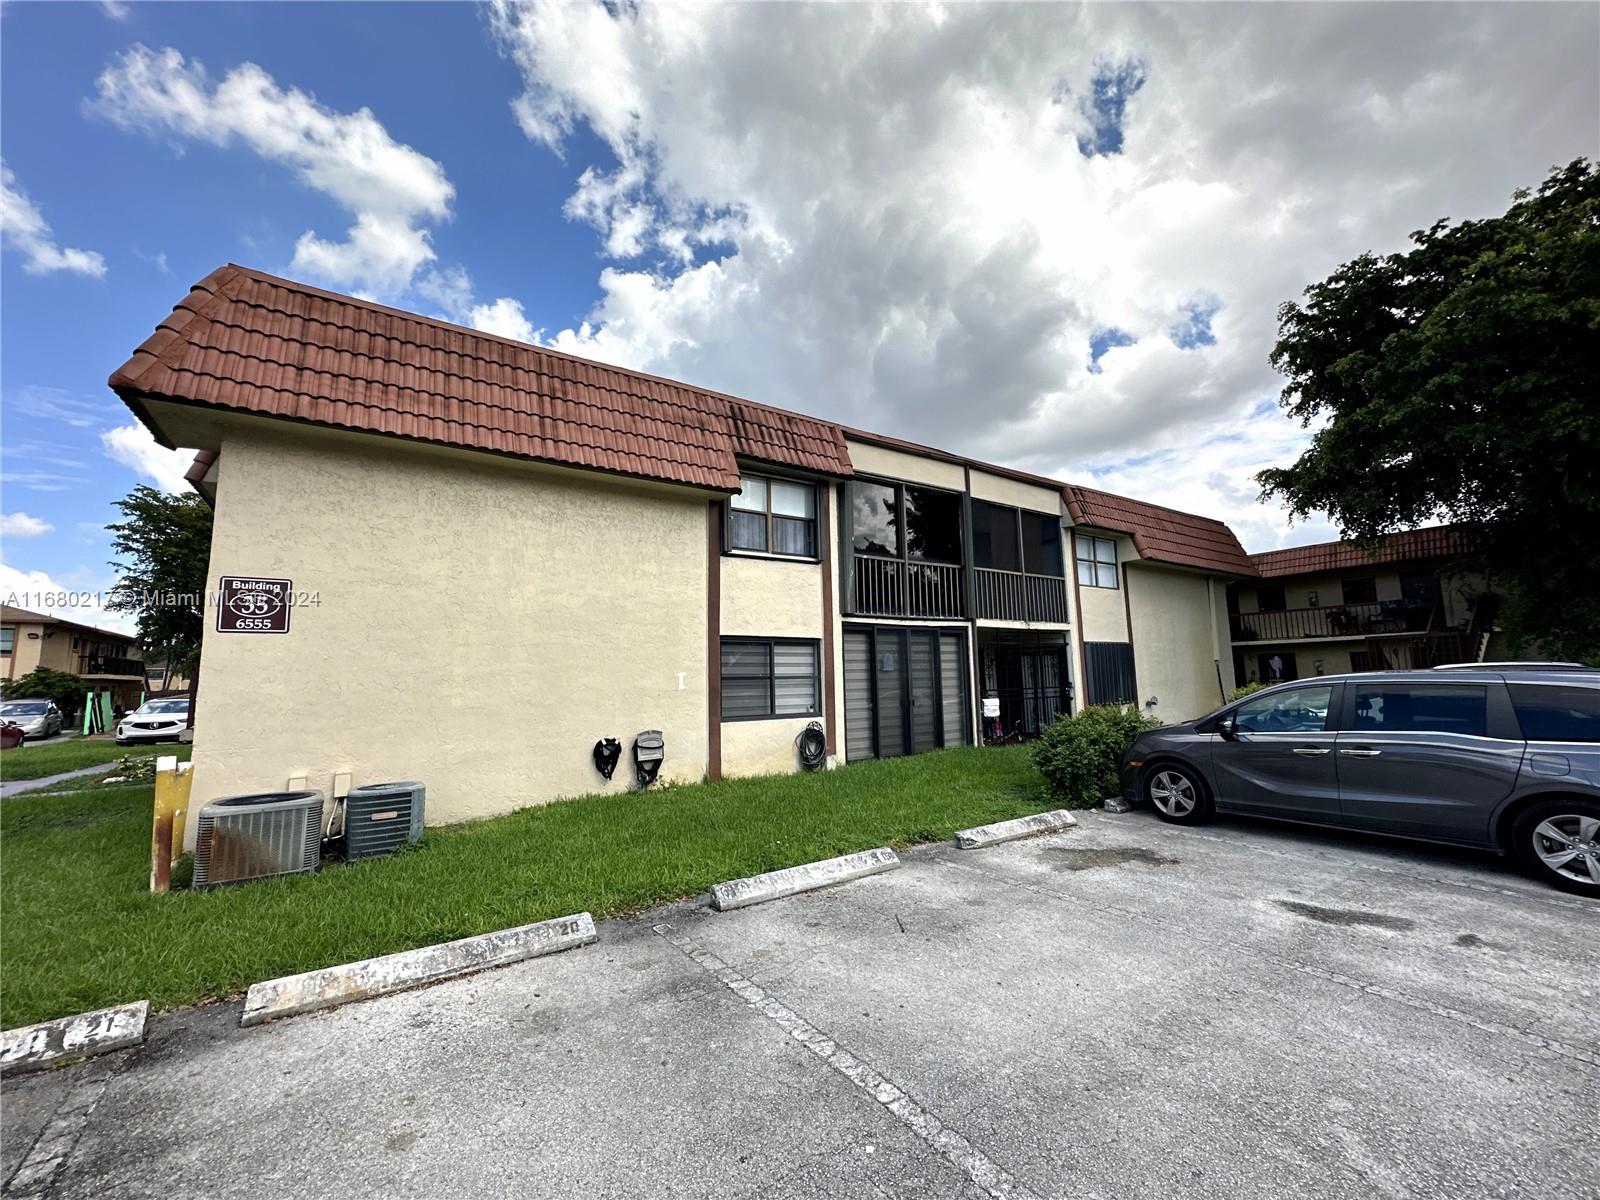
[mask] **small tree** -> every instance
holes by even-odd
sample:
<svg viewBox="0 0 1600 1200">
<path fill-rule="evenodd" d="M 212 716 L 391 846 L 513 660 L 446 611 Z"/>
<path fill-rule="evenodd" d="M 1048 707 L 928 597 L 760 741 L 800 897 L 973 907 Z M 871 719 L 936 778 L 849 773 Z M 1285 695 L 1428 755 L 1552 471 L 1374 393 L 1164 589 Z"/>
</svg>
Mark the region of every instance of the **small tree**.
<svg viewBox="0 0 1600 1200">
<path fill-rule="evenodd" d="M 204 595 L 208 574 L 212 526 L 212 509 L 197 495 L 171 495 L 141 484 L 116 505 L 126 520 L 107 526 L 114 536 L 113 549 L 121 557 L 111 564 L 118 574 L 117 584 L 106 605 L 110 610 L 135 612 L 140 640 L 146 650 L 164 656 L 170 665 L 193 677 L 197 672 L 204 619 Z"/>
<path fill-rule="evenodd" d="M 1072 716 L 1062 717 L 1047 727 L 1032 749 L 1033 761 L 1045 778 L 1049 795 L 1069 808 L 1091 808 L 1119 791 L 1118 769 L 1122 755 L 1139 732 L 1159 725 L 1159 721 L 1143 716 L 1135 706 L 1088 706 Z"/>
<path fill-rule="evenodd" d="M 82 710 L 85 695 L 92 685 L 75 675 L 40 666 L 19 678 L 4 682 L 4 699 L 44 699 L 54 701 L 64 714 L 71 714 Z"/>
</svg>

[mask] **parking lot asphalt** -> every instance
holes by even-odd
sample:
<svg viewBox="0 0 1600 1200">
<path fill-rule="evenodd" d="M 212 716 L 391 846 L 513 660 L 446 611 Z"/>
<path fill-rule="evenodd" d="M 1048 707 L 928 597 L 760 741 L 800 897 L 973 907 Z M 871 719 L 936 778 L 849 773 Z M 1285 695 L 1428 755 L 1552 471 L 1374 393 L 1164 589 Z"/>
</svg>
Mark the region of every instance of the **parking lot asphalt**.
<svg viewBox="0 0 1600 1200">
<path fill-rule="evenodd" d="M 270 1196 L 833 1197 L 1409 1196 L 1600 1197 L 1600 904 L 1549 890 L 1484 856 L 1236 821 L 1183 830 L 1140 813 L 1090 813 L 1066 833 L 973 852 L 942 846 L 909 851 L 900 871 L 727 914 L 686 902 L 601 926 L 598 945 L 419 991 L 240 1031 L 235 1002 L 157 1018 L 144 1048 L 4 1084 L 3 1165 L 9 1194 L 72 1197 Z"/>
</svg>

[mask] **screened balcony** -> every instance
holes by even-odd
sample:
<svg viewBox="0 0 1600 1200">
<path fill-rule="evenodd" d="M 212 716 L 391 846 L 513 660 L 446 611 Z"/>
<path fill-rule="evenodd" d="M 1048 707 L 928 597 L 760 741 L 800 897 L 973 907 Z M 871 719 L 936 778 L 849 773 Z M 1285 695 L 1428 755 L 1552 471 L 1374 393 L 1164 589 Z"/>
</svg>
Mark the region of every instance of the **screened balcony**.
<svg viewBox="0 0 1600 1200">
<path fill-rule="evenodd" d="M 1060 517 L 974 499 L 972 509 L 975 614 L 977 618 L 1067 624 L 1068 608 Z"/>
<path fill-rule="evenodd" d="M 965 616 L 964 583 L 962 576 L 961 494 L 919 485 L 858 479 L 847 484 L 845 509 L 851 553 L 849 587 L 844 596 L 847 609 L 852 615 L 933 618 L 959 618 Z"/>
</svg>

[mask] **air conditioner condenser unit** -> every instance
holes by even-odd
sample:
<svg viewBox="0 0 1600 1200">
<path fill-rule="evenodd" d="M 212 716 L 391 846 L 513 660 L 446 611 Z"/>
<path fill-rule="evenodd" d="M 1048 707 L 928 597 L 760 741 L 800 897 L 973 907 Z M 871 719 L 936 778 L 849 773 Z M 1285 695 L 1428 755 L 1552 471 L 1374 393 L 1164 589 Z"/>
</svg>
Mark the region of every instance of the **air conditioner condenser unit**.
<svg viewBox="0 0 1600 1200">
<path fill-rule="evenodd" d="M 417 841 L 422 835 L 425 811 L 425 785 L 417 780 L 361 785 L 350 790 L 345 801 L 345 857 L 347 861 L 390 853 L 408 843 Z"/>
<path fill-rule="evenodd" d="M 324 797 L 318 790 L 239 795 L 216 799 L 202 806 L 199 815 L 193 867 L 193 887 L 200 888 L 317 870 L 320 860 Z"/>
</svg>

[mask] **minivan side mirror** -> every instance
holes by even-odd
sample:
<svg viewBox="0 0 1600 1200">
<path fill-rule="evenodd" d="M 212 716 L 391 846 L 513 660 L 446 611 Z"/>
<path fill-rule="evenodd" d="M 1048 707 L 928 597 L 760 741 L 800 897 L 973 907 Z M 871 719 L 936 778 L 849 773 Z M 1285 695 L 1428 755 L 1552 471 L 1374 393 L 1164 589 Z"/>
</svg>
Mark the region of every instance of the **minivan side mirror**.
<svg viewBox="0 0 1600 1200">
<path fill-rule="evenodd" d="M 1237 727 L 1235 718 L 1231 713 L 1217 720 L 1216 732 L 1225 740 L 1235 740 L 1237 732 Z"/>
</svg>

